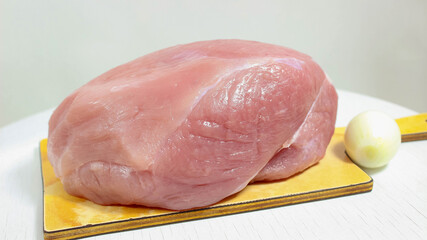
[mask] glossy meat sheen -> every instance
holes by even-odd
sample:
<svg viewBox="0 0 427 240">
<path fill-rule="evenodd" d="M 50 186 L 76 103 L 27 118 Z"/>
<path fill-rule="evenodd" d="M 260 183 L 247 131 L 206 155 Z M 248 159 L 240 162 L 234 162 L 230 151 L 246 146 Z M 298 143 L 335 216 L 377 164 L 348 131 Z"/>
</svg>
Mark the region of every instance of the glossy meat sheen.
<svg viewBox="0 0 427 240">
<path fill-rule="evenodd" d="M 71 194 L 87 198 L 99 204 L 134 204 L 180 210 L 204 206 L 215 203 L 241 190 L 251 181 L 282 179 L 305 169 L 319 160 L 323 155 L 334 130 L 337 102 L 336 92 L 319 66 L 308 56 L 288 48 L 256 42 L 237 40 L 217 40 L 194 43 L 168 48 L 142 57 L 113 69 L 86 84 L 65 99 L 52 115 L 49 124 L 48 155 L 56 174 L 62 181 L 66 190 Z"/>
</svg>

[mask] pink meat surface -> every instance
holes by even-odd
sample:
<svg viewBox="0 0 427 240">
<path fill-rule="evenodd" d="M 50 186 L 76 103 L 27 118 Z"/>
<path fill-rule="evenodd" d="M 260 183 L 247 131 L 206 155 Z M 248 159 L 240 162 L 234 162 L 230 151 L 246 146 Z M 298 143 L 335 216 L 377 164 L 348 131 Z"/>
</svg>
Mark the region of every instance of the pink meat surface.
<svg viewBox="0 0 427 240">
<path fill-rule="evenodd" d="M 66 98 L 54 112 L 49 123 L 48 156 L 56 174 L 61 180 L 67 192 L 103 205 L 118 204 L 129 205 L 133 204 L 179 210 L 205 206 L 215 203 L 241 190 L 249 183 L 254 181 L 283 179 L 302 171 L 321 159 L 333 133 L 337 107 L 337 96 L 334 88 L 320 67 L 308 56 L 288 48 L 258 42 L 238 40 L 214 40 L 181 45 L 154 52 L 108 71 L 80 88 Z"/>
</svg>

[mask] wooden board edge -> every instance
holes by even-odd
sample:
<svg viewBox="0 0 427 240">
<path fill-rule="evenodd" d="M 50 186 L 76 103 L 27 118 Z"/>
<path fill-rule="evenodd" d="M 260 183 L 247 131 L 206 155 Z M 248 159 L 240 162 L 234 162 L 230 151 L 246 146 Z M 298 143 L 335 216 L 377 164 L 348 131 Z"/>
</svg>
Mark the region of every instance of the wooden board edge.
<svg viewBox="0 0 427 240">
<path fill-rule="evenodd" d="M 43 174 L 43 165 L 42 160 L 43 162 L 42 151 L 42 147 L 41 147 L 44 142 L 48 140 L 45 138 L 40 141 L 39 142 L 39 150 L 40 168 L 41 179 L 42 189 L 42 213 L 43 211 L 42 218 L 42 222 L 44 237 L 44 239 L 51 239 L 46 237 L 48 237 L 48 234 L 46 234 L 45 221 L 45 207 L 44 209 L 45 203 L 45 181 Z"/>
<path fill-rule="evenodd" d="M 420 140 L 427 140 L 427 132 L 418 132 L 420 133 L 416 133 L 402 134 L 401 137 L 401 142 L 419 141 Z"/>
</svg>

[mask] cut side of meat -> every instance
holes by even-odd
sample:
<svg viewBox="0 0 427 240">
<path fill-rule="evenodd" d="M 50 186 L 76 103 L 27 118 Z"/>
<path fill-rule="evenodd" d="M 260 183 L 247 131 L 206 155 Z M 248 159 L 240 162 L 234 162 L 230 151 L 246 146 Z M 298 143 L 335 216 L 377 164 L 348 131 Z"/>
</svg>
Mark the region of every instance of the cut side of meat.
<svg viewBox="0 0 427 240">
<path fill-rule="evenodd" d="M 179 210 L 206 206 L 217 202 L 241 190 L 250 182 L 283 179 L 304 170 L 322 158 L 334 130 L 337 105 L 337 96 L 334 88 L 320 67 L 308 56 L 288 48 L 259 42 L 239 40 L 213 40 L 176 46 L 152 53 L 110 70 L 81 87 L 64 100 L 54 112 L 49 122 L 48 153 L 49 160 L 68 193 L 105 205 L 116 204 L 129 205 L 133 204 Z"/>
</svg>

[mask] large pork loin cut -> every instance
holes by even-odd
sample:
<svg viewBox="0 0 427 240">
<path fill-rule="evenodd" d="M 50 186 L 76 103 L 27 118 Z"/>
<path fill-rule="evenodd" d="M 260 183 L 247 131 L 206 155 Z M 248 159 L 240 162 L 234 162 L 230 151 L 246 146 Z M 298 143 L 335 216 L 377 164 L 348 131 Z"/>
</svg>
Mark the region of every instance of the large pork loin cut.
<svg viewBox="0 0 427 240">
<path fill-rule="evenodd" d="M 205 206 L 215 203 L 241 190 L 250 182 L 283 179 L 302 171 L 320 160 L 323 156 L 334 130 L 337 106 L 337 94 L 324 72 L 309 56 L 288 48 L 253 41 L 233 40 L 213 40 L 176 46 L 152 53 L 115 68 L 90 81 L 66 98 L 53 113 L 49 123 L 48 156 L 56 174 L 61 180 L 67 192 L 103 205 L 117 204 L 128 205 L 133 204 L 179 210 Z"/>
</svg>

